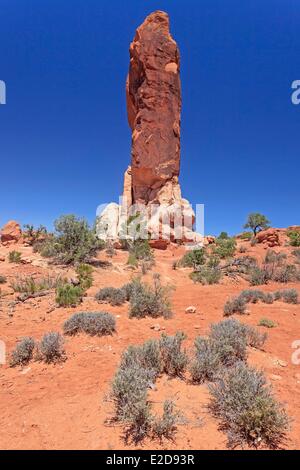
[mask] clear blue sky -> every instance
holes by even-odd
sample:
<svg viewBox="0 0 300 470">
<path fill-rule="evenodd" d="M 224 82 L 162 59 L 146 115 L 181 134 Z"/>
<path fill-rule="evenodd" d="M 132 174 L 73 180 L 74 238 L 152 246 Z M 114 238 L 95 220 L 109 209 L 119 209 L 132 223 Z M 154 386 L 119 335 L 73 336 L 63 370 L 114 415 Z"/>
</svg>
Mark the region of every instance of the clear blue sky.
<svg viewBox="0 0 300 470">
<path fill-rule="evenodd" d="M 163 0 L 159 1 L 123 0 L 0 0 L 0 78 L 7 84 L 7 105 L 0 105 L 0 225 L 12 218 L 24 223 L 52 225 L 54 219 L 63 213 L 74 213 L 93 221 L 97 204 L 117 200 L 122 188 L 123 173 L 130 160 L 130 133 L 127 122 L 125 96 L 125 82 L 129 60 L 128 49 L 136 28 L 150 12 L 159 9 L 167 11 L 170 16 L 172 33 L 180 48 L 183 101 L 182 126 L 181 182 L 183 195 L 193 203 L 204 203 L 206 208 L 206 233 L 217 233 L 223 230 L 233 233 L 239 232 L 249 211 L 265 212 L 275 226 L 299 225 L 300 107 L 291 104 L 291 82 L 300 78 L 300 15 L 299 0 Z"/>
</svg>

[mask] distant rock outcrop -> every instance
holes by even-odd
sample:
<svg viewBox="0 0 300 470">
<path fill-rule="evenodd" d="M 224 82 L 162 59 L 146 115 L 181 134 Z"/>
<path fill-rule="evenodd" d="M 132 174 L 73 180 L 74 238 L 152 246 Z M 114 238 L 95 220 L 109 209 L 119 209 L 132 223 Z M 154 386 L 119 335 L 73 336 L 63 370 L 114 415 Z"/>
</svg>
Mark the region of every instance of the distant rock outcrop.
<svg viewBox="0 0 300 470">
<path fill-rule="evenodd" d="M 22 237 L 22 231 L 19 223 L 15 221 L 11 221 L 7 222 L 1 230 L 1 241 L 3 244 L 10 243 L 16 243 L 20 241 Z"/>
</svg>

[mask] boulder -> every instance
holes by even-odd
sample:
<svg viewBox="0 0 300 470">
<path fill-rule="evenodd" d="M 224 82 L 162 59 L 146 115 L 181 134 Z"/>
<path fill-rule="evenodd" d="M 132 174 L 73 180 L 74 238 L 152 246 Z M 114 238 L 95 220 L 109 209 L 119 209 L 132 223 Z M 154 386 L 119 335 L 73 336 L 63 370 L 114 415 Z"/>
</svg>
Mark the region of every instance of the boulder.
<svg viewBox="0 0 300 470">
<path fill-rule="evenodd" d="M 265 230 L 261 231 L 256 235 L 256 239 L 258 243 L 262 243 L 270 247 L 280 246 L 280 241 L 278 229 L 270 228 Z"/>
<path fill-rule="evenodd" d="M 22 231 L 19 223 L 15 221 L 11 220 L 13 221 L 10 221 L 2 228 L 1 233 L 1 242 L 5 244 L 8 243 L 16 243 L 20 241 L 22 237 Z"/>
</svg>

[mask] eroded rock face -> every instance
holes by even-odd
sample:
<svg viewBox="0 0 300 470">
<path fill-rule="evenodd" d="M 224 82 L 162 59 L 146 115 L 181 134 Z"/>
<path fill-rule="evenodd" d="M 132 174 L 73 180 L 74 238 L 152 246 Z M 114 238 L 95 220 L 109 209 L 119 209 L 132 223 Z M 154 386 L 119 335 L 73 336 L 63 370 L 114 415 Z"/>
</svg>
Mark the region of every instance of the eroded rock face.
<svg viewBox="0 0 300 470">
<path fill-rule="evenodd" d="M 131 163 L 133 203 L 140 202 L 147 204 L 153 202 L 160 203 L 162 199 L 170 204 L 180 197 L 180 190 L 178 182 L 180 163 L 180 121 L 181 101 L 180 68 L 179 51 L 176 43 L 169 33 L 169 18 L 167 14 L 160 11 L 156 11 L 148 16 L 142 25 L 137 29 L 135 37 L 130 46 L 130 66 L 127 81 L 127 107 L 129 124 L 132 130 L 132 159 Z"/>
<path fill-rule="evenodd" d="M 262 243 L 267 245 L 269 247 L 280 246 L 279 230 L 272 228 L 270 228 L 265 230 L 261 231 L 256 235 L 256 239 L 258 243 Z"/>
<path fill-rule="evenodd" d="M 16 243 L 20 241 L 22 237 L 22 231 L 19 223 L 15 221 L 9 221 L 1 230 L 1 242 L 5 244 L 8 243 Z"/>
</svg>

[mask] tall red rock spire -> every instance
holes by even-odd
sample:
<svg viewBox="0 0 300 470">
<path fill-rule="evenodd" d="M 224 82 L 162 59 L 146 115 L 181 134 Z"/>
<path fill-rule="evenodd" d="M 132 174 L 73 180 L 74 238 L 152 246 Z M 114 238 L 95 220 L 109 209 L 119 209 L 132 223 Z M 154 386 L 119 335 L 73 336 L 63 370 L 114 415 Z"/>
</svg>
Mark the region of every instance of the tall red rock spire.
<svg viewBox="0 0 300 470">
<path fill-rule="evenodd" d="M 132 130 L 131 182 L 132 190 L 132 203 L 140 202 L 146 204 L 155 202 L 160 203 L 171 204 L 181 199 L 178 179 L 180 164 L 180 122 L 181 100 L 180 69 L 179 51 L 176 43 L 169 33 L 169 17 L 165 12 L 157 11 L 148 16 L 143 23 L 137 30 L 133 41 L 130 46 L 130 64 L 127 82 L 127 108 L 129 124 Z"/>
</svg>

